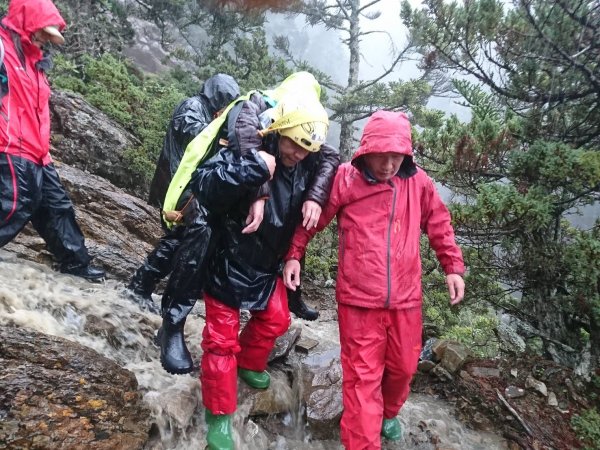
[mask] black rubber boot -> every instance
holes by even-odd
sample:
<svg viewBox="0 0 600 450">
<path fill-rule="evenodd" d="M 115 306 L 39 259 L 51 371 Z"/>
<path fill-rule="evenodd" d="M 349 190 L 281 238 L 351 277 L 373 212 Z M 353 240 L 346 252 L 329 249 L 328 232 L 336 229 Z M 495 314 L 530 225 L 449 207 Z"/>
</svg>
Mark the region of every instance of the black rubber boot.
<svg viewBox="0 0 600 450">
<path fill-rule="evenodd" d="M 135 291 L 129 288 L 126 291 L 126 296 L 140 307 L 143 311 L 147 311 L 156 315 L 160 315 L 160 309 L 154 302 L 151 295 Z"/>
<path fill-rule="evenodd" d="M 310 321 L 314 321 L 318 318 L 319 314 L 317 310 L 310 307 L 302 300 L 301 295 L 301 289 L 298 287 L 295 291 L 287 290 L 288 300 L 288 305 L 289 311 L 295 314 L 299 318 Z"/>
<path fill-rule="evenodd" d="M 173 374 L 182 374 L 191 372 L 193 368 L 193 363 L 185 343 L 183 328 L 186 318 L 193 308 L 197 299 L 201 297 L 206 271 L 207 255 L 211 255 L 213 246 L 211 237 L 212 232 L 206 221 L 206 212 L 197 212 L 187 211 L 185 232 L 179 250 L 174 256 L 173 263 L 173 269 L 162 297 L 161 309 L 163 320 L 161 330 L 159 330 L 159 339 L 161 350 L 161 363 L 166 371 Z M 200 208 L 196 201 L 193 206 Z"/>
<path fill-rule="evenodd" d="M 85 279 L 91 282 L 100 282 L 104 280 L 106 275 L 105 271 L 103 269 L 95 267 L 88 265 L 84 266 L 61 266 L 60 271 L 61 273 L 68 274 L 80 277 Z"/>
<path fill-rule="evenodd" d="M 193 368 L 193 363 L 190 352 L 187 348 L 185 341 L 184 332 L 185 319 L 175 324 L 169 323 L 167 319 L 163 319 L 162 326 L 158 331 L 157 338 L 161 349 L 160 356 L 161 365 L 168 373 L 175 374 L 186 374 L 192 372 Z"/>
</svg>

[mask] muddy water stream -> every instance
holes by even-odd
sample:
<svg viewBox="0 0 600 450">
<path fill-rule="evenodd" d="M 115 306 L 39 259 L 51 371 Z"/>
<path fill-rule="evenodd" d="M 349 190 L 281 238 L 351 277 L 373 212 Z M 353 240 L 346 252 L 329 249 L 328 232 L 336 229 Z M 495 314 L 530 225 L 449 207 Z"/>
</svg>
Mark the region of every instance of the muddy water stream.
<svg viewBox="0 0 600 450">
<path fill-rule="evenodd" d="M 159 317 L 143 312 L 123 296 L 123 284 L 111 279 L 102 284 L 92 284 L 76 278 L 59 274 L 45 266 L 20 260 L 10 253 L 0 250 L 0 326 L 8 325 L 31 328 L 46 334 L 63 337 L 89 347 L 134 373 L 152 415 L 153 425 L 148 448 L 154 450 L 164 449 L 195 450 L 205 448 L 204 418 L 197 376 L 172 376 L 162 370 L 158 358 L 158 349 L 151 343 L 153 330 L 160 325 Z M 465 427 L 453 417 L 453 411 L 450 406 L 434 398 L 420 395 L 412 395 L 399 416 L 405 430 L 403 441 L 394 444 L 386 443 L 383 449 L 471 449 L 490 450 L 507 448 L 502 438 L 493 434 L 476 432 Z M 267 431 L 248 418 L 248 408 L 244 402 L 234 417 L 237 450 L 297 449 L 310 450 L 337 450 L 342 448 L 334 432 L 330 441 L 312 440 L 304 423 L 297 388 L 288 386 L 285 374 L 274 371 L 272 389 L 277 389 L 278 400 L 288 405 L 289 414 L 265 419 L 280 422 L 269 428 L 284 430 L 279 435 Z M 186 323 L 186 333 L 189 347 L 198 357 L 203 323 L 201 304 Z M 336 339 L 337 333 L 335 322 L 308 324 L 299 322 L 305 333 L 316 339 Z M 102 320 L 111 332 L 98 336 L 86 331 L 86 320 Z M 326 364 L 331 356 L 328 352 L 313 356 Z"/>
</svg>

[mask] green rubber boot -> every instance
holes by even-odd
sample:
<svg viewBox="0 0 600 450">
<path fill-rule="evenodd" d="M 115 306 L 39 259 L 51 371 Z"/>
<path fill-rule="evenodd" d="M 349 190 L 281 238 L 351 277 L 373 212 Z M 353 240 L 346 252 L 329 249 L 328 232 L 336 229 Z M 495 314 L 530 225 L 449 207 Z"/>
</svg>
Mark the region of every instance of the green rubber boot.
<svg viewBox="0 0 600 450">
<path fill-rule="evenodd" d="M 259 372 L 241 368 L 238 368 L 238 375 L 251 387 L 257 389 L 267 389 L 270 384 L 270 374 L 266 371 Z"/>
<path fill-rule="evenodd" d="M 205 417 L 208 428 L 206 439 L 207 439 L 207 450 L 234 450 L 234 443 L 232 433 L 231 419 L 232 415 L 213 415 L 207 408 L 205 411 Z"/>
<path fill-rule="evenodd" d="M 381 435 L 385 438 L 392 441 L 396 441 L 401 439 L 402 435 L 402 428 L 397 418 L 394 418 L 388 419 L 384 419 L 382 424 Z"/>
</svg>

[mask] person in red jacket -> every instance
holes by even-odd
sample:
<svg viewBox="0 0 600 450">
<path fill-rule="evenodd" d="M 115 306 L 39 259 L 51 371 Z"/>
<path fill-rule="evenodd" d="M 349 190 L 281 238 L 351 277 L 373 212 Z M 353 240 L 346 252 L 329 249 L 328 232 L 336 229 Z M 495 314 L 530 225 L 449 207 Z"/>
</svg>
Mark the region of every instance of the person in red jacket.
<svg viewBox="0 0 600 450">
<path fill-rule="evenodd" d="M 365 126 L 360 146 L 349 163 L 342 164 L 337 171 L 330 197 L 315 229 L 297 228 L 287 255 L 283 274 L 285 286 L 292 290 L 300 285 L 300 260 L 310 239 L 337 215 L 339 235 L 338 272 L 336 288 L 343 377 L 343 414 L 341 422 L 341 440 L 348 450 L 381 449 L 381 436 L 394 440 L 400 439 L 402 432 L 396 416 L 409 395 L 409 384 L 416 370 L 421 348 L 422 311 L 420 240 L 421 231 L 426 233 L 445 273 L 452 306 L 459 303 L 464 295 L 464 265 L 461 251 L 456 243 L 449 213 L 436 191 L 432 180 L 413 162 L 410 123 L 404 113 L 381 110 L 373 114 Z"/>
<path fill-rule="evenodd" d="M 64 43 L 63 31 L 65 23 L 55 5 L 49 0 L 10 0 L 7 14 L 0 23 L 0 97 L 1 101 L 0 116 L 0 248 L 12 240 L 29 221 L 44 240 L 57 261 L 61 272 L 78 276 L 94 281 L 105 277 L 104 271 L 91 266 L 83 235 L 76 222 L 73 206 L 61 183 L 49 153 L 50 141 L 49 86 L 45 71 L 51 67 L 51 62 L 41 49 L 49 42 L 59 44 Z"/>
</svg>

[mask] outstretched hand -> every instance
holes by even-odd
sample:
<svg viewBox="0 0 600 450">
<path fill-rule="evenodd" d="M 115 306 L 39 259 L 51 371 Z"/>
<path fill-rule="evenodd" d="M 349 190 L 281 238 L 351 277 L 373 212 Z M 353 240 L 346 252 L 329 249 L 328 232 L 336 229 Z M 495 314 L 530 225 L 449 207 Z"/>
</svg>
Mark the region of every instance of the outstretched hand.
<svg viewBox="0 0 600 450">
<path fill-rule="evenodd" d="M 265 199 L 259 199 L 254 202 L 250 207 L 249 213 L 245 221 L 246 225 L 242 230 L 242 234 L 249 234 L 256 231 L 259 227 L 262 222 L 264 215 Z"/>
<path fill-rule="evenodd" d="M 302 209 L 303 219 L 302 226 L 307 230 L 309 230 L 317 225 L 319 219 L 322 211 L 322 207 L 316 202 L 311 200 L 306 200 L 303 204 Z"/>
<path fill-rule="evenodd" d="M 455 274 L 450 274 L 446 276 L 446 284 L 447 284 L 450 296 L 450 301 L 451 305 L 455 305 L 461 302 L 464 297 L 465 288 L 465 284 L 463 279 L 461 275 Z"/>
<path fill-rule="evenodd" d="M 300 278 L 301 266 L 299 261 L 295 259 L 289 259 L 285 264 L 283 271 L 283 281 L 285 286 L 292 291 L 296 291 L 296 289 L 300 284 Z"/>
</svg>

